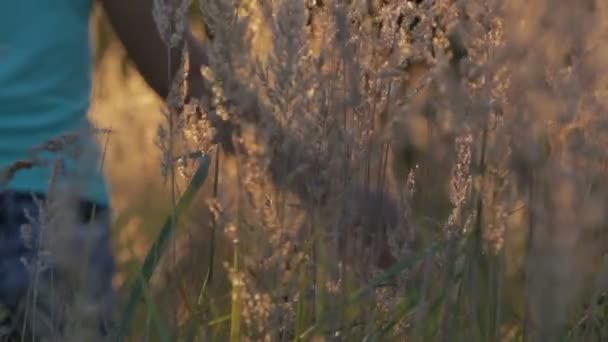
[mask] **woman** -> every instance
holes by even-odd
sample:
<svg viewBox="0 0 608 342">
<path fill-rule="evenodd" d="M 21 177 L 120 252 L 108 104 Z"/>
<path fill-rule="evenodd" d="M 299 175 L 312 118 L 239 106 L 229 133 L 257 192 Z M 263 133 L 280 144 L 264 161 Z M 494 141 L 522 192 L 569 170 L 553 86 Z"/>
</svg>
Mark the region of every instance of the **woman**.
<svg viewBox="0 0 608 342">
<path fill-rule="evenodd" d="M 107 186 L 99 169 L 99 150 L 94 141 L 94 131 L 87 119 L 90 94 L 92 62 L 89 35 L 89 21 L 93 0 L 41 0 L 37 1 L 5 0 L 0 11 L 0 337 L 25 331 L 30 337 L 61 337 L 66 321 L 62 318 L 66 297 L 74 294 L 68 284 L 78 283 L 86 304 L 96 308 L 89 318 L 84 309 L 79 319 L 93 324 L 106 323 L 112 296 L 111 281 L 114 265 L 109 246 L 109 199 Z M 166 97 L 170 86 L 167 70 L 170 61 L 173 72 L 179 67 L 182 52 L 180 44 L 169 52 L 159 34 L 153 16 L 153 0 L 101 0 L 109 19 L 130 56 L 150 86 L 162 97 Z M 186 28 L 191 70 L 199 70 L 206 60 L 202 49 Z M 190 96 L 201 96 L 205 85 L 198 72 L 188 76 Z M 63 279 L 75 271 L 86 272 L 80 283 Z M 20 313 L 29 312 L 30 322 L 24 330 Z M 49 319 L 32 316 L 31 307 Z M 67 208 L 74 208 L 76 216 L 66 214 Z M 75 224 L 76 230 L 65 228 Z"/>
</svg>

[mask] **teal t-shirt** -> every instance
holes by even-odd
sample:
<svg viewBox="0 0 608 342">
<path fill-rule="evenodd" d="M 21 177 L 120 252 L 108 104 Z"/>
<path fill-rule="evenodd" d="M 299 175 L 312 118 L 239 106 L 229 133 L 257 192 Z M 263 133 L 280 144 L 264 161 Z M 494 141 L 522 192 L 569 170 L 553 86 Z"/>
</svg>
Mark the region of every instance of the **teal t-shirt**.
<svg viewBox="0 0 608 342">
<path fill-rule="evenodd" d="M 100 150 L 95 141 L 93 130 L 87 118 L 90 101 L 92 60 L 89 25 L 92 0 L 3 0 L 0 9 L 0 171 L 20 160 L 31 160 L 33 149 L 52 139 L 61 137 L 78 136 L 81 150 L 77 157 L 72 153 L 46 151 L 38 155 L 41 163 L 29 170 L 19 170 L 6 186 L 10 190 L 30 192 L 47 193 L 52 176 L 57 186 L 69 184 L 71 191 L 77 191 L 81 198 L 104 205 L 108 203 L 108 191 L 100 170 Z M 69 142 L 65 151 L 76 148 L 75 142 Z"/>
</svg>

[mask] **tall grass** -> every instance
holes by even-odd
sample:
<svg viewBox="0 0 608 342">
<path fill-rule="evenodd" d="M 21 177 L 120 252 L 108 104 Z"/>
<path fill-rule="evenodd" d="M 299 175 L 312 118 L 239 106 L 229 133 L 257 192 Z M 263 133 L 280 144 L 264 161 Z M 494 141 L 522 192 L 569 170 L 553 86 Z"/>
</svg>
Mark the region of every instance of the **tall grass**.
<svg viewBox="0 0 608 342">
<path fill-rule="evenodd" d="M 207 135 L 213 133 L 225 156 L 212 209 L 214 230 L 225 226 L 225 236 L 214 240 L 214 258 L 224 264 L 213 272 L 224 276 L 205 279 L 205 301 L 200 301 L 199 329 L 188 337 L 194 340 L 447 340 L 452 341 L 604 339 L 603 317 L 595 308 L 606 288 L 603 257 L 605 189 L 601 181 L 604 170 L 603 77 L 605 49 L 601 45 L 606 7 L 599 2 L 559 2 L 433 1 L 371 2 L 315 1 L 240 2 L 200 0 L 200 11 L 209 35 L 210 65 L 202 71 L 213 90 L 181 116 L 182 145 L 204 150 L 210 147 Z M 187 306 L 201 293 L 196 284 L 174 296 L 173 306 Z M 176 266 L 169 270 L 181 278 L 200 271 Z M 189 322 L 190 309 L 178 321 Z M 204 222 L 191 222 L 192 227 L 209 226 Z"/>
<path fill-rule="evenodd" d="M 204 30 L 211 65 L 199 70 L 209 82 L 209 95 L 186 104 L 180 94 L 183 79 L 177 76 L 157 140 L 165 174 L 172 179 L 177 205 L 124 292 L 131 295 L 120 310 L 120 338 L 133 340 L 236 341 L 496 341 L 602 341 L 607 338 L 606 205 L 606 91 L 608 51 L 604 46 L 608 5 L 600 1 L 440 0 L 404 1 L 272 1 L 200 0 L 191 7 Z M 207 158 L 201 165 L 177 156 L 197 150 L 215 158 L 213 179 L 202 191 L 206 201 L 192 199 L 207 171 Z M 170 17 L 167 10 L 164 28 L 185 25 L 185 16 Z M 179 1 L 164 5 L 186 9 L 192 2 Z M 189 185 L 179 201 L 182 183 Z M 163 247 L 171 240 L 172 254 Z"/>
</svg>

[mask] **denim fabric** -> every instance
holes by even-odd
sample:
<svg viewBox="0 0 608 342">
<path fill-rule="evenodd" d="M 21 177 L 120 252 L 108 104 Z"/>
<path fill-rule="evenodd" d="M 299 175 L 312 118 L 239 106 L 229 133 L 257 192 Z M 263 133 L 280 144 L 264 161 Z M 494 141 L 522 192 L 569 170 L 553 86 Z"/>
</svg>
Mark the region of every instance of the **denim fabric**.
<svg viewBox="0 0 608 342">
<path fill-rule="evenodd" d="M 44 201 L 39 195 L 35 198 L 30 194 L 7 192 L 0 192 L 0 340 L 9 335 L 20 340 L 24 331 L 29 338 L 59 338 L 69 322 L 66 313 L 77 314 L 79 308 L 69 307 L 70 303 L 85 303 L 95 317 L 90 319 L 103 334 L 111 318 L 113 307 L 113 293 L 111 282 L 115 268 L 109 245 L 109 211 L 105 208 L 96 207 L 86 201 L 76 205 L 74 229 L 63 229 L 60 222 L 67 221 L 49 219 L 49 215 L 43 215 Z"/>
</svg>

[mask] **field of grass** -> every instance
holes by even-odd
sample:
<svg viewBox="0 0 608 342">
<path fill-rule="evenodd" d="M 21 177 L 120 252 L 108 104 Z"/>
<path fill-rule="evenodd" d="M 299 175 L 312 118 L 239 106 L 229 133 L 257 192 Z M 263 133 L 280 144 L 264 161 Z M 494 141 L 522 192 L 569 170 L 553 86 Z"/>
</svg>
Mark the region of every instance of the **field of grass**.
<svg viewBox="0 0 608 342">
<path fill-rule="evenodd" d="M 535 0 L 303 1 L 179 0 L 174 6 L 190 6 L 193 22 L 208 46 L 212 63 L 202 71 L 210 83 L 209 97 L 184 105 L 178 76 L 169 99 L 157 99 L 134 70 L 99 12 L 95 14 L 99 51 L 91 118 L 99 126 L 111 129 L 104 165 L 112 189 L 114 251 L 119 268 L 115 283 L 121 302 L 117 313 L 118 335 L 129 341 L 608 341 L 608 184 L 604 181 L 608 172 L 608 45 L 608 3 L 601 1 Z M 178 18 L 166 13 L 158 18 L 179 25 Z"/>
</svg>

